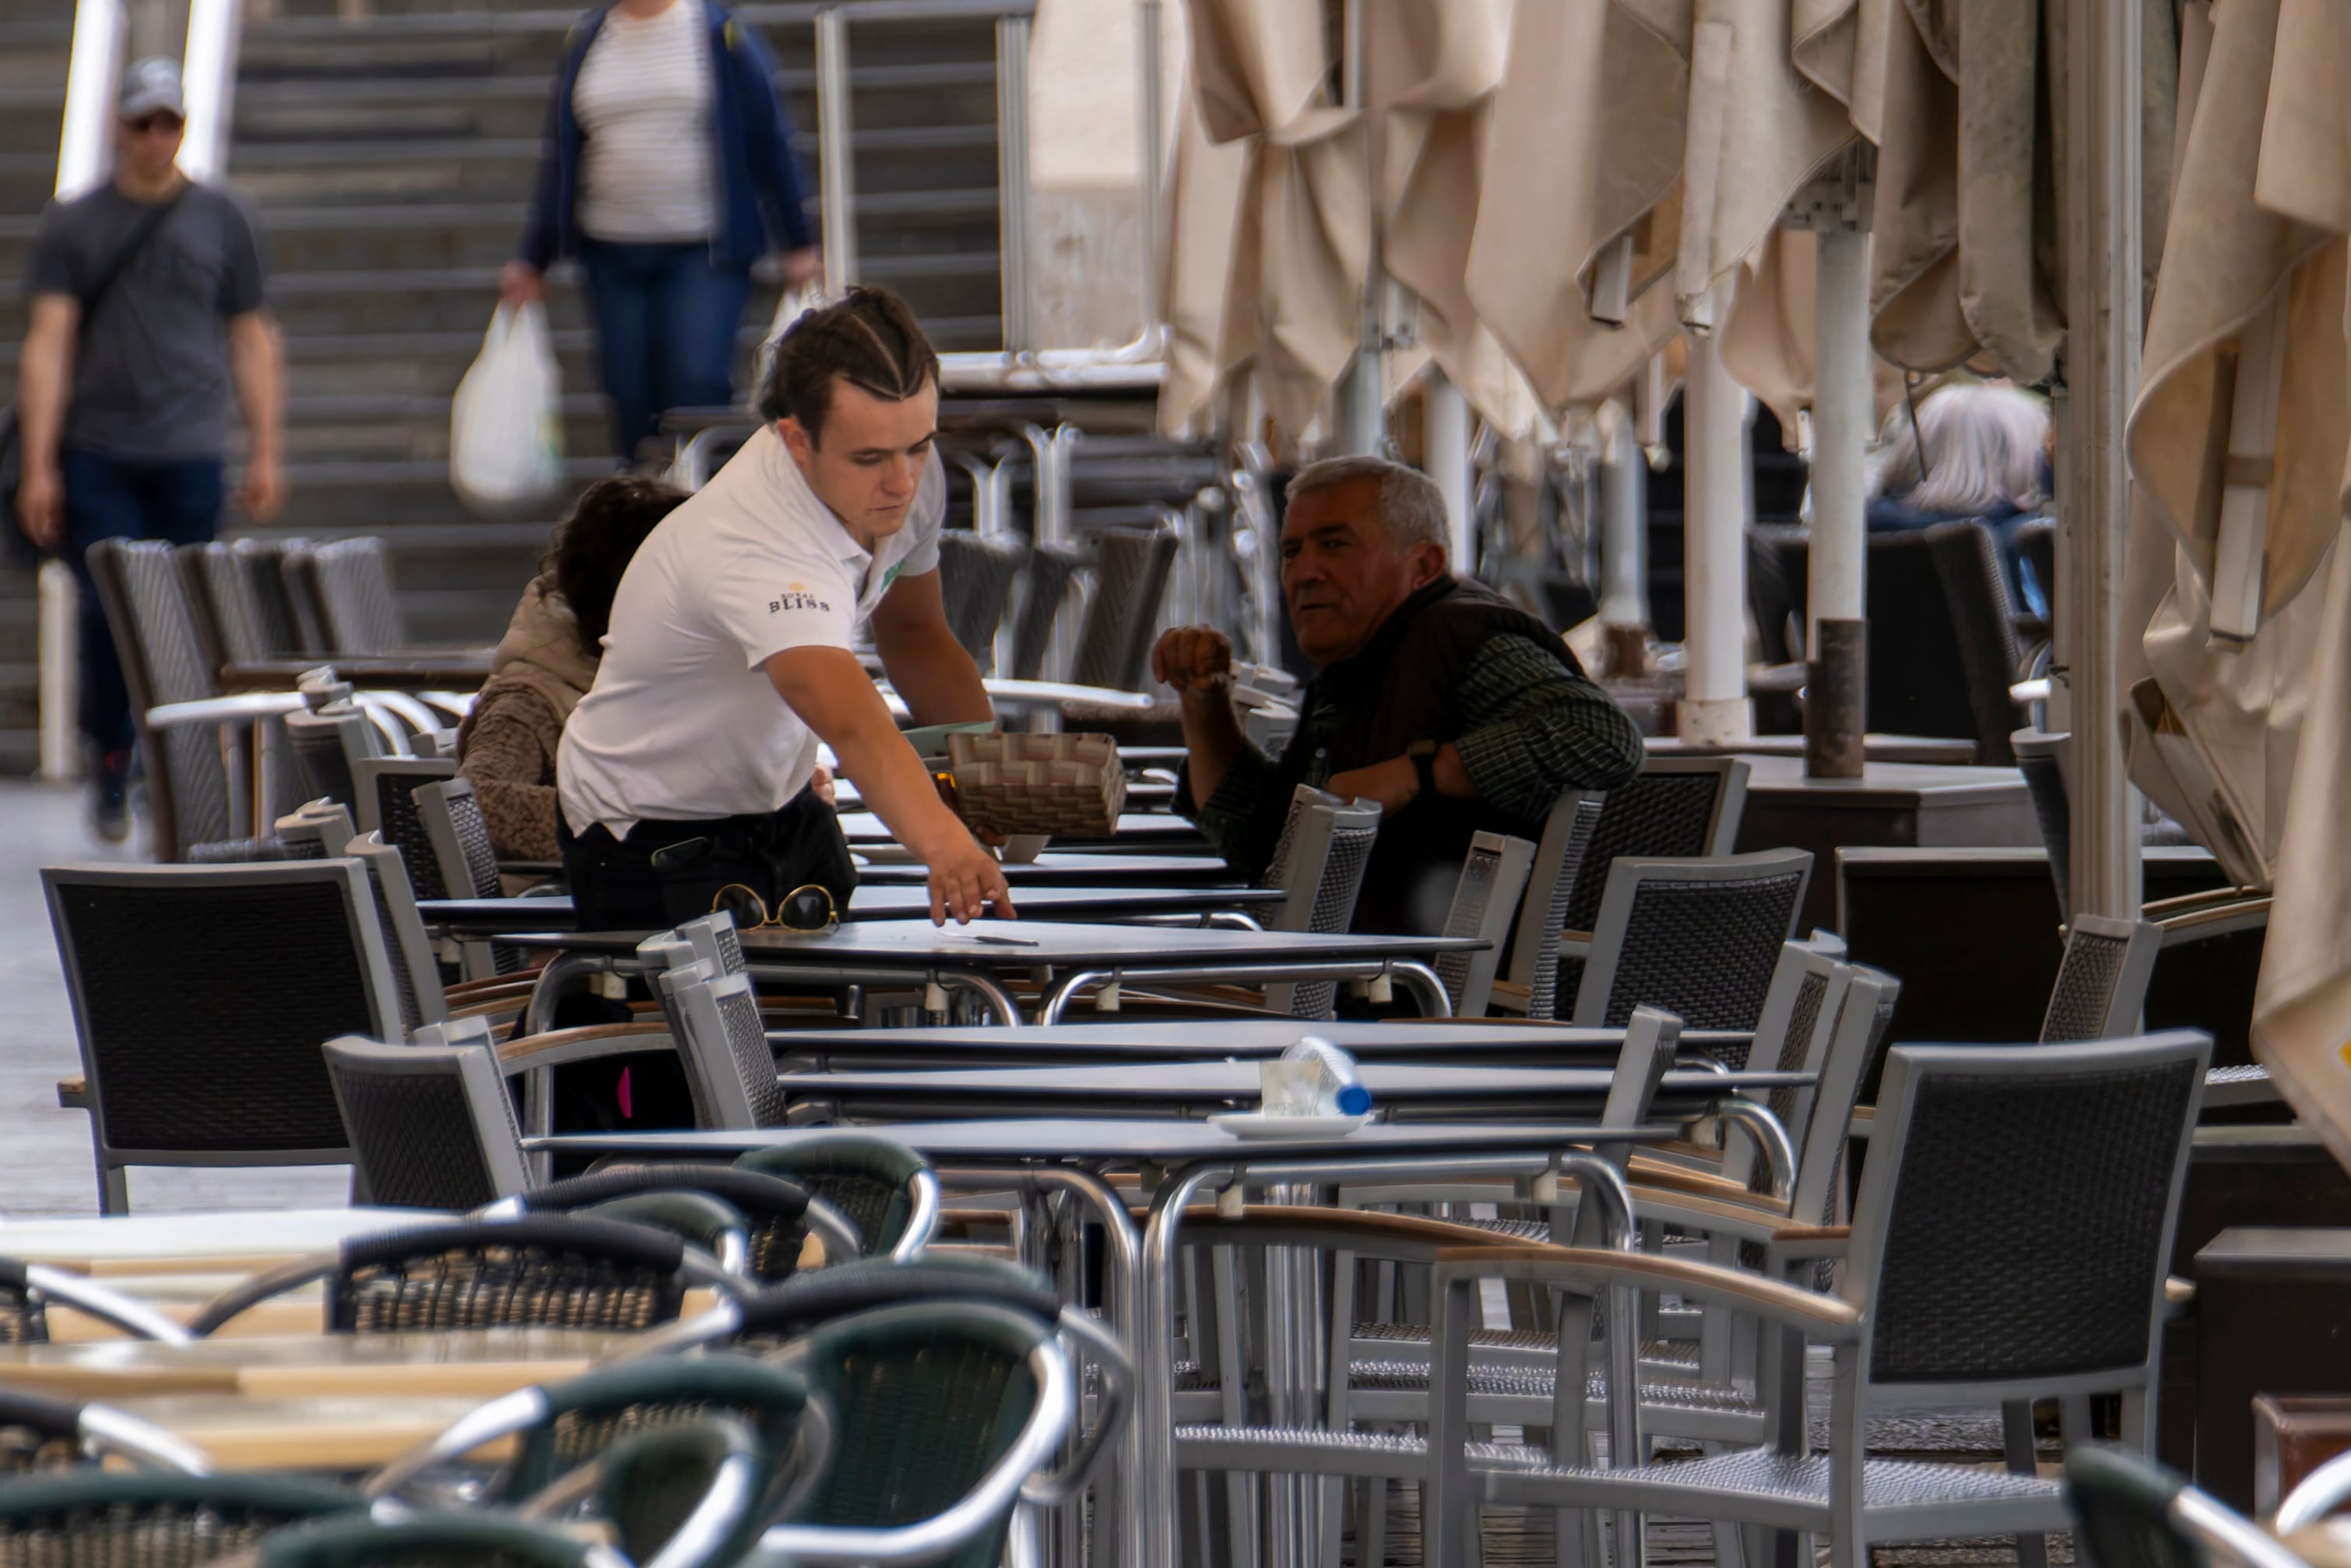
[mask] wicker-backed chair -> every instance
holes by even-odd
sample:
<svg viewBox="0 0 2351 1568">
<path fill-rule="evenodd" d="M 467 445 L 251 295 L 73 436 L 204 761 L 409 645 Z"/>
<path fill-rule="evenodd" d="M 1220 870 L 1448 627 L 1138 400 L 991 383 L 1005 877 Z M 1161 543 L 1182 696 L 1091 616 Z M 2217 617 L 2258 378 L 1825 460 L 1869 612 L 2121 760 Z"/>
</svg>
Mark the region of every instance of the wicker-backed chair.
<svg viewBox="0 0 2351 1568">
<path fill-rule="evenodd" d="M 45 1343 L 50 1341 L 48 1309 L 53 1302 L 100 1322 L 128 1338 L 181 1343 L 188 1337 L 176 1322 L 82 1275 L 50 1266 L 0 1257 L 0 1345 Z"/>
<path fill-rule="evenodd" d="M 1835 1568 L 1861 1568 L 1872 1544 L 1928 1538 L 2038 1533 L 2068 1526 L 2061 1486 L 2033 1474 L 2029 1447 L 2013 1472 L 1865 1457 L 1865 1418 L 1875 1410 L 2058 1398 L 2067 1439 L 2086 1438 L 2091 1396 L 2119 1393 L 2125 1441 L 2150 1448 L 2169 1249 L 2210 1044 L 2201 1035 L 2176 1034 L 2077 1045 L 1898 1047 L 1888 1053 L 1878 1131 L 1848 1237 L 1807 1231 L 1772 1248 L 1773 1273 L 1838 1253 L 1846 1259 L 1836 1295 L 1824 1295 L 1748 1274 L 1659 1258 L 1584 1249 L 1501 1262 L 1470 1254 L 1437 1262 L 1437 1353 L 1425 1532 L 1429 1561 L 1458 1561 L 1478 1501 L 1615 1511 L 1622 1530 L 1647 1511 L 1813 1533 Z M 1785 1442 L 1689 1458 L 1624 1458 L 1603 1469 L 1535 1445 L 1509 1449 L 1469 1444 L 1466 1379 L 1483 1281 L 1495 1278 L 1583 1298 L 1628 1286 L 1759 1319 L 1791 1336 L 1790 1353 L 1764 1366 L 1770 1400 L 1799 1397 L 1802 1343 L 1834 1348 L 1827 1453 L 1814 1454 L 1804 1420 L 1783 1422 Z M 1563 1335 L 1556 1376 L 1564 1387 L 1582 1385 L 1589 1345 Z M 1965 1309 L 1954 1312 L 1955 1281 L 1964 1281 Z"/>
<path fill-rule="evenodd" d="M 362 760 L 353 765 L 356 826 L 360 833 L 381 832 L 383 841 L 400 850 L 417 898 L 433 900 L 465 894 L 452 893 L 442 881 L 437 853 L 413 797 L 421 787 L 455 778 L 455 761 L 440 758 L 381 758 Z"/>
<path fill-rule="evenodd" d="M 2048 857 L 2062 921 L 2070 918 L 2070 793 L 2065 776 L 2069 763 L 2071 735 L 2029 728 L 2014 731 L 2009 737 L 2016 766 L 2024 778 Z"/>
<path fill-rule="evenodd" d="M 347 838 L 339 852 L 358 859 L 365 869 L 377 910 L 379 926 L 386 939 L 404 1029 L 410 1034 L 423 1027 L 447 1022 L 451 1012 L 436 951 L 421 917 L 401 852 L 373 832 Z"/>
<path fill-rule="evenodd" d="M 730 1129 L 784 1126 L 789 1104 L 776 1070 L 758 1002 L 747 974 L 714 974 L 708 962 L 657 972 L 654 979 L 672 1025 L 700 1124 Z"/>
<path fill-rule="evenodd" d="M 351 1153 L 319 1051 L 319 1042 L 347 1033 L 401 1038 L 400 1000 L 365 872 L 356 859 L 211 866 L 71 866 L 46 868 L 42 874 L 79 1038 L 84 1078 L 72 1101 L 89 1110 L 102 1213 L 127 1212 L 129 1166 L 234 1166 L 348 1164 Z"/>
<path fill-rule="evenodd" d="M 357 764 L 383 755 L 376 729 L 366 714 L 349 701 L 335 701 L 314 710 L 290 711 L 284 719 L 291 752 L 306 796 L 352 805 L 359 795 L 355 771 Z"/>
<path fill-rule="evenodd" d="M 319 1481 L 264 1473 L 186 1474 L 157 1469 L 101 1469 L 93 1468 L 14 1477 L 0 1482 L 0 1557 L 14 1563 L 72 1564 L 78 1568 L 152 1568 L 158 1564 L 200 1564 L 253 1551 L 271 1533 L 301 1521 L 364 1509 L 366 1500 L 356 1493 Z"/>
<path fill-rule="evenodd" d="M 1684 860 L 1620 857 L 1613 865 L 1589 943 L 1568 935 L 1562 946 L 1582 946 L 1584 958 L 1572 1021 L 1580 1026 L 1620 1026 L 1638 1005 L 1655 1006 L 1677 1014 L 1692 1029 L 1754 1030 L 1784 942 L 1792 935 L 1812 870 L 1811 853 L 1792 850 Z"/>
<path fill-rule="evenodd" d="M 1264 883 L 1285 891 L 1284 901 L 1269 924 L 1270 929 L 1325 934 L 1343 932 L 1351 926 L 1365 869 L 1377 837 L 1381 812 L 1376 803 L 1344 800 L 1301 784 L 1296 790 Z M 1336 998 L 1336 985 L 1331 981 L 1280 982 L 1266 987 L 1266 1006 L 1273 1011 L 1304 1019 L 1331 1018 Z"/>
<path fill-rule="evenodd" d="M 1437 956 L 1435 967 L 1456 1017 L 1478 1018 L 1486 1015 L 1501 955 L 1537 846 L 1524 840 L 1482 831 L 1474 834 L 1442 935 L 1447 937 L 1481 937 L 1489 944 L 1483 952 L 1449 953 Z"/>
<path fill-rule="evenodd" d="M 2068 1452 L 2064 1466 L 2065 1500 L 2075 1522 L 2077 1540 L 2098 1568 L 2210 1568 L 2217 1561 L 2248 1568 L 2308 1568 L 2304 1559 L 2271 1533 L 2148 1459 L 2116 1447 L 2085 1444 Z"/>
<path fill-rule="evenodd" d="M 433 850 L 439 880 L 447 897 L 497 898 L 502 892 L 496 855 L 473 781 L 459 776 L 419 786 L 411 796 Z M 469 978 L 485 979 L 517 974 L 525 967 L 523 951 L 508 944 L 465 943 L 465 968 Z"/>
<path fill-rule="evenodd" d="M 1490 1000 L 1495 1010 L 1539 1019 L 1555 1019 L 1558 1006 L 1561 937 L 1571 897 L 1605 804 L 1605 791 L 1569 791 L 1552 807 L 1535 851 L 1510 951 L 1507 978 L 1496 981 Z"/>
<path fill-rule="evenodd" d="M 1020 679 L 1056 678 L 1067 672 L 1046 672 L 1045 665 L 1055 624 L 1070 594 L 1084 558 L 1076 547 L 1065 544 L 1040 544 L 1032 549 L 1020 574 L 1020 591 L 1014 627 L 1011 676 Z"/>
<path fill-rule="evenodd" d="M 645 1165 L 615 1164 L 519 1193 L 493 1207 L 488 1212 L 576 1212 L 617 1200 L 674 1190 L 701 1194 L 726 1203 L 745 1228 L 747 1254 L 740 1271 L 762 1285 L 779 1284 L 798 1272 L 803 1244 L 811 1232 L 822 1236 L 832 1259 L 856 1255 L 856 1231 L 844 1217 L 796 1181 L 736 1166 L 664 1163 Z"/>
<path fill-rule="evenodd" d="M 413 1568 L 429 1563 L 437 1568 L 630 1568 L 629 1560 L 617 1550 L 590 1537 L 506 1513 L 454 1510 L 410 1513 L 382 1521 L 364 1513 L 323 1519 L 275 1531 L 258 1542 L 257 1568 Z"/>
<path fill-rule="evenodd" d="M 2152 922 L 2123 920 L 2084 915 L 2070 923 L 2064 951 L 2039 1039 L 2049 1043 L 2117 1038 L 2136 1033 L 2144 1000 L 2163 939 L 2163 929 Z"/>
<path fill-rule="evenodd" d="M 317 546 L 314 551 L 319 604 L 330 653 L 359 655 L 392 653 L 409 643 L 393 591 L 385 540 L 379 537 L 361 536 Z"/>
<path fill-rule="evenodd" d="M 272 830 L 286 860 L 315 860 L 337 858 L 354 836 L 350 815 L 344 806 L 329 800 L 313 799 L 277 820 Z"/>
<path fill-rule="evenodd" d="M 180 546 L 176 555 L 214 667 L 253 663 L 298 652 L 290 643 L 290 632 L 271 624 L 244 564 L 253 549 L 214 540 Z"/>
<path fill-rule="evenodd" d="M 1071 677 L 1079 684 L 1119 690 L 1143 690 L 1148 657 L 1180 541 L 1177 528 L 1164 525 L 1148 529 L 1108 528 L 1092 535 L 1096 556 L 1093 591 L 1078 635 Z"/>
<path fill-rule="evenodd" d="M 751 1151 L 737 1158 L 737 1166 L 792 1181 L 837 1211 L 856 1228 L 865 1255 L 904 1262 L 922 1258 L 936 1235 L 943 1207 L 937 1175 L 920 1155 L 877 1134 L 845 1130 L 796 1138 L 788 1145 Z"/>
<path fill-rule="evenodd" d="M 592 1370 L 559 1384 L 528 1387 L 490 1401 L 368 1479 L 364 1489 L 371 1498 L 394 1495 L 425 1487 L 434 1472 L 460 1465 L 470 1452 L 511 1438 L 513 1455 L 489 1475 L 478 1491 L 483 1501 L 520 1506 L 630 1437 L 715 1418 L 740 1421 L 754 1433 L 769 1465 L 738 1551 L 758 1526 L 782 1514 L 821 1470 L 830 1445 L 830 1418 L 820 1405 L 812 1407 L 805 1380 L 777 1366 L 738 1356 L 660 1356 L 626 1360 Z"/>
<path fill-rule="evenodd" d="M 129 1413 L 99 1404 L 87 1404 L 20 1390 L 0 1390 L 0 1473 L 13 1476 L 109 1465 L 189 1476 L 209 1473 L 213 1464 L 204 1451 L 175 1434 Z"/>
<path fill-rule="evenodd" d="M 948 622 L 958 642 L 986 671 L 991 670 L 997 636 L 1014 587 L 1029 550 L 1027 542 L 1016 535 L 984 536 L 966 529 L 949 528 L 940 532 L 940 576 Z"/>
<path fill-rule="evenodd" d="M 549 1328 L 634 1333 L 675 1320 L 686 1291 L 698 1286 L 730 1291 L 740 1283 L 673 1232 L 648 1225 L 579 1215 L 538 1214 L 497 1220 L 462 1219 L 352 1238 L 332 1251 L 296 1260 L 247 1280 L 205 1304 L 187 1325 L 192 1335 L 207 1336 L 261 1301 L 322 1280 L 325 1283 L 325 1323 L 328 1333 L 354 1334 L 499 1328 Z"/>
<path fill-rule="evenodd" d="M 2018 724 L 2018 711 L 2008 689 L 2016 678 L 2018 653 L 1997 546 L 1985 524 L 1959 520 L 1918 530 L 1871 533 L 1866 541 L 1869 682 L 1866 726 L 1871 732 L 1969 738 L 1976 742 L 1978 763 L 2004 766 L 2013 760 L 2008 738 Z"/>
<path fill-rule="evenodd" d="M 762 1505 L 779 1458 L 754 1425 L 726 1415 L 667 1423 L 619 1438 L 526 1503 L 519 1511 L 527 1519 L 559 1519 L 610 1534 L 630 1560 L 655 1568 L 734 1568 L 745 1559 L 771 1514 Z"/>
<path fill-rule="evenodd" d="M 1559 924 L 1567 935 L 1594 931 L 1613 862 L 1621 856 L 1683 858 L 1733 853 L 1743 810 L 1750 764 L 1739 758 L 1650 756 L 1640 774 L 1608 791 L 1578 863 Z M 1586 956 L 1580 946 L 1569 941 L 1560 947 L 1556 964 L 1557 1006 L 1572 1011 Z"/>
</svg>

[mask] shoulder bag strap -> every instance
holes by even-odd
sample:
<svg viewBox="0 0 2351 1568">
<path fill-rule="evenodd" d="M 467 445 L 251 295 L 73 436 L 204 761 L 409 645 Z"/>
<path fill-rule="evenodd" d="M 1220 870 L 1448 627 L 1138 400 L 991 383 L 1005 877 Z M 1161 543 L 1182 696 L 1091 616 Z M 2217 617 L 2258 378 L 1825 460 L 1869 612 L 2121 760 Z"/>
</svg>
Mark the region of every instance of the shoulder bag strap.
<svg viewBox="0 0 2351 1568">
<path fill-rule="evenodd" d="M 115 253 L 89 292 L 79 299 L 80 311 L 78 336 L 86 335 L 90 323 L 118 282 L 186 195 L 193 183 L 184 182 L 179 193 L 142 215 L 132 233 Z"/>
</svg>

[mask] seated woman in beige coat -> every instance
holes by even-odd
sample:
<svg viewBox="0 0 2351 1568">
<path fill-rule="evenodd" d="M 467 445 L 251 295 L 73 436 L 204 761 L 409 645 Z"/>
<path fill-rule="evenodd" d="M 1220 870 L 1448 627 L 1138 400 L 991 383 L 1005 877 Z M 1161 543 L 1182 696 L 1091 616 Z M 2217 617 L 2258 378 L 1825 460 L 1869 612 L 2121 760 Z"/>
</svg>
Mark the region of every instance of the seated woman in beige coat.
<svg viewBox="0 0 2351 1568">
<path fill-rule="evenodd" d="M 614 594 L 632 557 L 662 518 L 688 497 L 684 493 L 647 480 L 618 476 L 599 482 L 582 494 L 569 518 L 559 527 L 539 575 L 528 585 L 493 657 L 492 674 L 458 732 L 459 772 L 474 783 L 496 852 L 501 860 L 557 861 L 557 753 L 565 723 L 595 680 Z"/>
</svg>

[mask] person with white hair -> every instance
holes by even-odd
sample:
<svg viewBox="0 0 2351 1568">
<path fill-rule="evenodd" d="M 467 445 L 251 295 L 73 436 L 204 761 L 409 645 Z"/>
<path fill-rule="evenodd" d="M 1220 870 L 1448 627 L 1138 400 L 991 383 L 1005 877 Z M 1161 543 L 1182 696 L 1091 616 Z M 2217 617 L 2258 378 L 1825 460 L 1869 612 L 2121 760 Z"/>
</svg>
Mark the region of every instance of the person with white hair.
<svg viewBox="0 0 2351 1568">
<path fill-rule="evenodd" d="M 1945 383 L 1917 403 L 1915 426 L 1909 406 L 1897 405 L 1885 422 L 1872 467 L 1867 527 L 1874 531 L 1910 530 L 1955 520 L 1980 520 L 1993 529 L 2011 598 L 2045 615 L 2048 585 L 2033 581 L 2015 545 L 2022 523 L 2043 515 L 2051 493 L 2047 456 L 2052 425 L 2047 406 L 2039 396 L 2011 385 L 1959 381 Z"/>
<path fill-rule="evenodd" d="M 1537 839 L 1552 804 L 1569 789 L 1609 789 L 1639 771 L 1644 742 L 1632 720 L 1588 678 L 1559 634 L 1479 583 L 1451 573 L 1445 508 L 1434 484 L 1416 470 L 1374 457 L 1340 457 L 1307 466 L 1290 482 L 1280 544 L 1283 593 L 1299 648 L 1317 665 L 1292 741 L 1277 759 L 1249 745 L 1232 713 L 1230 643 L 1205 625 L 1165 632 L 1154 652 L 1154 676 L 1179 693 L 1186 753 L 1176 800 L 1232 867 L 1255 879 L 1270 863 L 1297 784 L 1379 803 L 1384 816 L 1353 921 L 1357 932 L 1431 934 L 1441 929 L 1473 835 L 1483 830 Z"/>
</svg>

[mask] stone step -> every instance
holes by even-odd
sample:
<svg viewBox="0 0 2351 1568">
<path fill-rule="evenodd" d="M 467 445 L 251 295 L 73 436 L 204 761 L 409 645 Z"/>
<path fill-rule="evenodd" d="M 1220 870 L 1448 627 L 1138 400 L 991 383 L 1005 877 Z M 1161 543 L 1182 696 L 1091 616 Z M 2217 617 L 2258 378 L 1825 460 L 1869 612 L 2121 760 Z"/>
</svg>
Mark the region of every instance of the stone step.
<svg viewBox="0 0 2351 1568">
<path fill-rule="evenodd" d="M 446 461 L 450 451 L 450 398 L 326 394 L 289 394 L 284 439 L 286 460 L 292 464 L 381 459 Z M 601 455 L 611 451 L 607 402 L 592 386 L 567 393 L 562 400 L 562 435 L 567 452 L 582 457 Z"/>
</svg>

